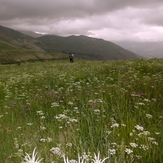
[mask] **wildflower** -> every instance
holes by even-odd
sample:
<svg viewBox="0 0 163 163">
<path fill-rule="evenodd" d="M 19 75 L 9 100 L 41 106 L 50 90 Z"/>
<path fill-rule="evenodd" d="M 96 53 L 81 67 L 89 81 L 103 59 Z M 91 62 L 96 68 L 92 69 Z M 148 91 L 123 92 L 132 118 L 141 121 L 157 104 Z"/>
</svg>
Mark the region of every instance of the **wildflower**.
<svg viewBox="0 0 163 163">
<path fill-rule="evenodd" d="M 18 126 L 16 130 L 22 129 L 22 127 L 20 125 L 19 128 Z"/>
<path fill-rule="evenodd" d="M 52 138 L 48 137 L 47 138 L 47 142 L 52 142 Z"/>
<path fill-rule="evenodd" d="M 146 114 L 147 119 L 148 118 L 152 118 L 152 115 L 150 114 Z"/>
<path fill-rule="evenodd" d="M 136 143 L 132 143 L 131 141 L 130 145 L 131 147 L 136 148 L 138 145 Z"/>
<path fill-rule="evenodd" d="M 77 119 L 69 118 L 69 122 L 78 122 L 78 120 Z"/>
<path fill-rule="evenodd" d="M 16 138 L 14 138 L 14 142 L 15 148 L 19 149 L 18 139 Z"/>
<path fill-rule="evenodd" d="M 41 163 L 41 162 L 43 159 L 44 158 L 40 159 L 38 158 L 40 157 L 36 158 L 37 157 L 37 153 L 35 152 L 36 148 L 34 148 L 31 158 L 30 156 L 27 152 L 23 162 L 21 163 Z"/>
<path fill-rule="evenodd" d="M 46 142 L 46 139 L 45 138 L 41 138 L 40 141 L 41 142 Z"/>
<path fill-rule="evenodd" d="M 112 124 L 111 128 L 119 127 L 119 124 L 117 123 L 113 123 L 115 124 Z"/>
<path fill-rule="evenodd" d="M 32 126 L 34 124 L 32 123 L 25 123 L 29 126 Z"/>
<path fill-rule="evenodd" d="M 83 158 L 78 155 L 78 161 L 74 160 L 69 160 L 67 156 L 67 158 L 64 156 L 63 155 L 64 163 L 84 163 L 84 158 Z"/>
<path fill-rule="evenodd" d="M 141 102 L 136 104 L 143 106 L 145 105 L 145 104 Z"/>
<path fill-rule="evenodd" d="M 99 109 L 95 109 L 94 112 L 98 114 L 99 112 L 100 114 L 100 110 Z"/>
<path fill-rule="evenodd" d="M 111 155 L 115 155 L 116 154 L 116 150 L 114 149 L 109 149 L 109 154 Z"/>
<path fill-rule="evenodd" d="M 18 149 L 18 150 L 15 154 L 14 152 L 14 156 L 22 157 L 23 155 L 23 150 L 22 149 Z"/>
<path fill-rule="evenodd" d="M 102 160 L 100 158 L 100 152 L 98 152 L 98 155 L 94 154 L 94 159 L 91 160 L 95 163 L 102 163 L 107 159 L 110 157 L 107 157 Z"/>
<path fill-rule="evenodd" d="M 49 150 L 52 152 L 52 153 L 57 155 L 61 157 L 65 157 L 65 155 L 61 150 L 59 147 L 54 147 Z"/>
<path fill-rule="evenodd" d="M 129 136 L 133 136 L 133 134 L 134 133 L 130 132 Z"/>
<path fill-rule="evenodd" d="M 148 141 L 154 141 L 155 139 L 151 137 L 148 137 Z"/>
<path fill-rule="evenodd" d="M 117 144 L 118 143 L 115 142 L 111 143 L 113 146 L 117 146 Z"/>
<path fill-rule="evenodd" d="M 145 98 L 144 101 L 146 102 L 150 102 L 150 100 Z"/>
<path fill-rule="evenodd" d="M 121 126 L 126 127 L 126 124 L 121 124 Z"/>
<path fill-rule="evenodd" d="M 126 148 L 125 151 L 127 154 L 130 154 L 134 152 L 130 149 Z"/>
<path fill-rule="evenodd" d="M 144 150 L 148 150 L 149 148 L 145 145 L 142 144 L 142 146 L 141 144 L 139 148 Z"/>
<path fill-rule="evenodd" d="M 42 126 L 40 126 L 40 130 L 46 130 L 46 127 Z"/>
<path fill-rule="evenodd" d="M 89 152 L 88 153 L 84 152 L 83 151 L 82 157 L 86 162 L 90 160 L 92 156 L 91 156 Z M 78 157 L 79 159 L 79 154 Z"/>
<path fill-rule="evenodd" d="M 137 125 L 134 127 L 138 130 L 143 131 L 145 129 L 141 126 Z"/>
<path fill-rule="evenodd" d="M 45 119 L 46 117 L 45 116 L 41 116 L 40 119 Z"/>
<path fill-rule="evenodd" d="M 79 163 L 77 161 L 72 159 L 73 160 L 69 160 L 69 163 Z"/>
<path fill-rule="evenodd" d="M 65 145 L 71 147 L 72 145 L 72 143 L 68 143 Z"/>
<path fill-rule="evenodd" d="M 143 133 L 142 134 L 146 136 L 151 134 L 150 133 L 149 131 L 143 131 Z"/>
<path fill-rule="evenodd" d="M 41 115 L 39 116 L 44 115 L 43 111 L 42 110 L 38 110 L 40 111 L 36 111 L 38 115 Z"/>
<path fill-rule="evenodd" d="M 59 120 L 65 119 L 69 118 L 64 114 L 58 114 L 60 115 L 53 117 Z"/>
<path fill-rule="evenodd" d="M 157 145 L 158 145 L 158 142 L 154 141 L 152 141 L 152 144 Z"/>
<path fill-rule="evenodd" d="M 52 104 L 51 102 L 51 107 L 59 107 L 59 104 L 55 102 L 53 102 Z"/>
<path fill-rule="evenodd" d="M 73 102 L 69 101 L 68 103 L 69 105 L 73 105 Z"/>
</svg>

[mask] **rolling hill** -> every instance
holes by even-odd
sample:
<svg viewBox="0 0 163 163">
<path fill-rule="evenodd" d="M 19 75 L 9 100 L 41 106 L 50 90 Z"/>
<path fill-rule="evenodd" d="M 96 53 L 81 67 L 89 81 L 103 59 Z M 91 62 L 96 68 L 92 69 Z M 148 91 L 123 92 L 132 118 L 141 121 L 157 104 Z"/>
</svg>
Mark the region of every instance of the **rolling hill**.
<svg viewBox="0 0 163 163">
<path fill-rule="evenodd" d="M 6 40 L 6 41 L 11 43 L 12 44 L 24 49 L 36 50 L 37 51 L 44 52 L 43 49 L 36 45 L 38 44 L 42 44 L 39 41 L 34 38 L 27 35 L 21 33 L 12 29 L 1 26 L 0 27 L 0 37 Z"/>
<path fill-rule="evenodd" d="M 85 36 L 74 36 L 64 37 L 52 35 L 46 35 L 39 37 L 35 38 L 30 36 L 6 27 L 0 26 L 0 63 L 12 63 L 16 62 L 35 61 L 40 60 L 63 59 L 68 59 L 68 52 L 74 52 L 76 57 L 81 59 L 98 60 L 113 60 L 136 59 L 140 58 L 138 55 L 119 46 L 111 42 L 100 39 L 93 38 Z"/>
<path fill-rule="evenodd" d="M 64 52 L 68 53 L 70 52 L 74 52 L 77 57 L 85 59 L 89 59 L 106 60 L 116 60 L 123 59 L 121 60 L 128 59 L 135 59 L 140 58 L 139 56 L 132 52 L 125 49 L 111 42 L 101 39 L 93 38 L 81 35 L 82 36 L 74 36 L 64 37 L 52 35 L 46 35 L 44 36 L 38 37 L 37 39 L 45 44 L 45 47 L 48 47 L 48 49 L 44 49 L 45 51 L 52 52 Z"/>
<path fill-rule="evenodd" d="M 38 61 L 58 59 L 58 55 L 59 57 L 60 55 L 49 54 L 42 49 L 41 47 L 45 46 L 44 45 L 43 43 L 36 39 L 27 35 L 25 35 L 19 32 L 12 29 L 1 26 L 0 27 L 0 63 L 3 64 L 14 63 L 30 61 Z M 64 55 L 63 58 L 68 57 Z"/>
</svg>

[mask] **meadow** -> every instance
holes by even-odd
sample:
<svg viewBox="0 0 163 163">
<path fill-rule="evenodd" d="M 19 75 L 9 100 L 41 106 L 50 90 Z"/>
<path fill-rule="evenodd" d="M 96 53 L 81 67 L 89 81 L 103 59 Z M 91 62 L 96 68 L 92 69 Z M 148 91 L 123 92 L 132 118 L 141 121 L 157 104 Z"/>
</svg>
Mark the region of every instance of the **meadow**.
<svg viewBox="0 0 163 163">
<path fill-rule="evenodd" d="M 43 62 L 6 65 L 0 65 L 0 157 L 1 163 L 35 163 L 27 161 L 33 156 L 38 159 L 34 162 L 47 163 L 80 163 L 84 163 L 89 162 L 100 163 L 104 162 L 109 163 L 162 163 L 163 161 L 163 97 L 163 60 L 159 59 L 150 59 L 148 60 L 114 61 L 77 61 L 73 63 L 66 61 Z"/>
</svg>

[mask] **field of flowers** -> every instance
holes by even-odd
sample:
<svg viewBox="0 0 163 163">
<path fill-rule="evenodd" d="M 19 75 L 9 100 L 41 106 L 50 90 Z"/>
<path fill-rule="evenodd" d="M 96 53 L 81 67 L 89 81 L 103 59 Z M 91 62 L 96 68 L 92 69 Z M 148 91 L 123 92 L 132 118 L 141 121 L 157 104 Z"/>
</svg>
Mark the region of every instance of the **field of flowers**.
<svg viewBox="0 0 163 163">
<path fill-rule="evenodd" d="M 1 163 L 35 163 L 39 162 L 42 163 L 74 163 L 78 162 L 83 163 L 89 162 L 100 163 L 104 162 L 115 163 L 163 163 L 163 70 L 163 60 L 159 59 L 152 59 L 150 60 L 124 61 L 78 61 L 74 63 L 69 63 L 65 61 L 60 61 L 36 63 L 27 63 L 19 65 L 0 65 L 0 155 Z"/>
</svg>

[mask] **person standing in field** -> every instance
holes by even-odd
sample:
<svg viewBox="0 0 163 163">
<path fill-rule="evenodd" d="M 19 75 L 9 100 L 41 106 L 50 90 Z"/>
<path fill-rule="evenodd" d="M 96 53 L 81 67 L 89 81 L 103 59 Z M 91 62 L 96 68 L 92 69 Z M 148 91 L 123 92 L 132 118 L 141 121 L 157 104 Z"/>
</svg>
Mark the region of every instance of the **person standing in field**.
<svg viewBox="0 0 163 163">
<path fill-rule="evenodd" d="M 74 62 L 74 54 L 72 53 L 69 54 L 70 63 Z"/>
</svg>

